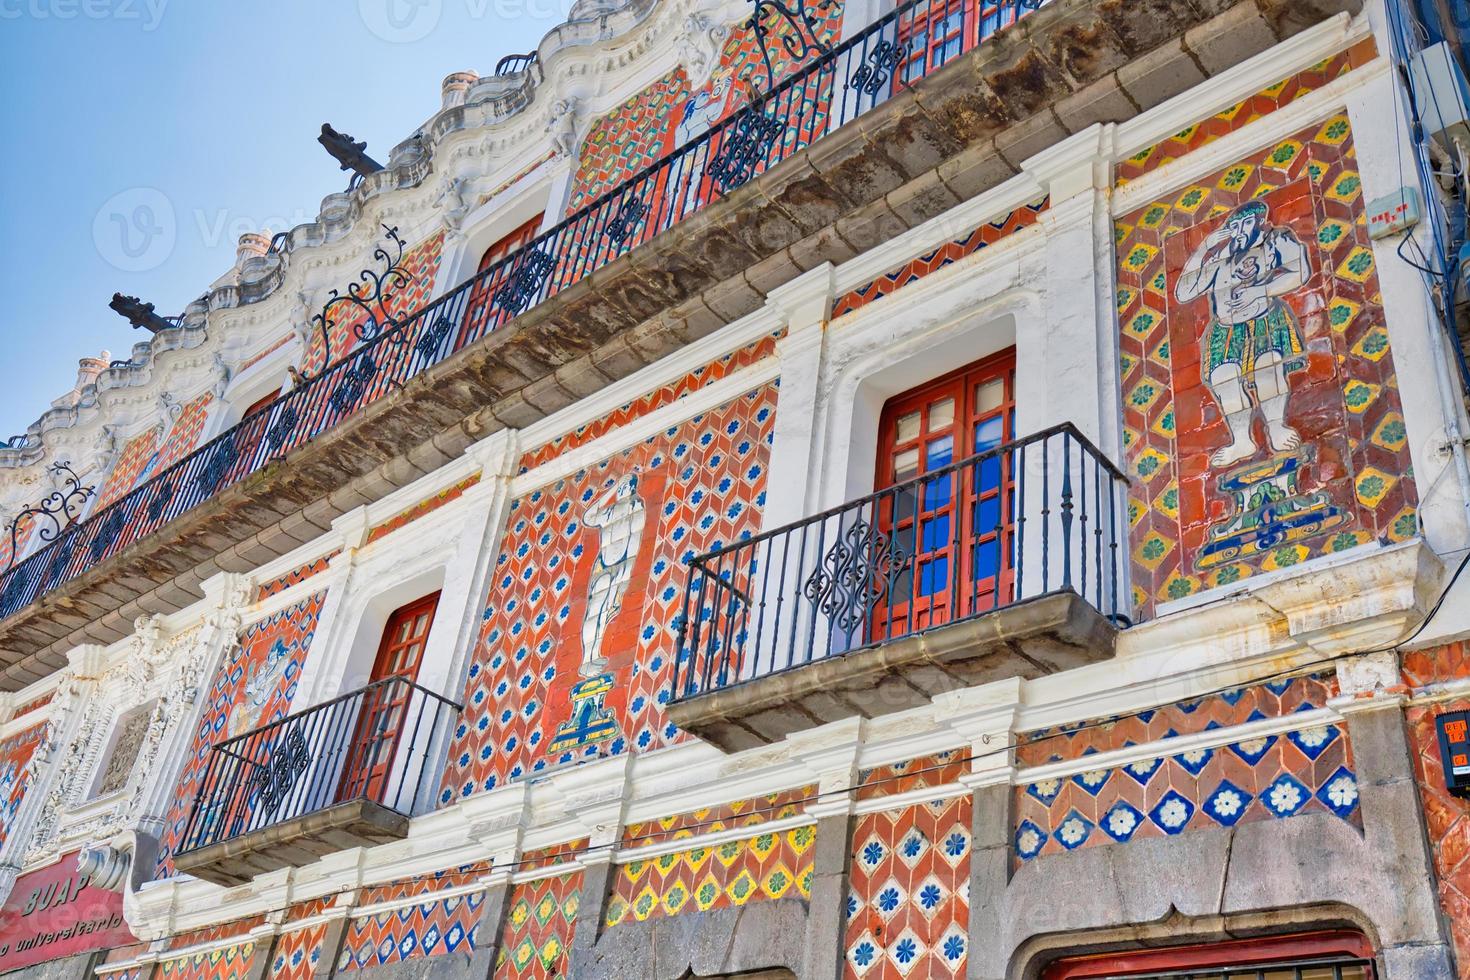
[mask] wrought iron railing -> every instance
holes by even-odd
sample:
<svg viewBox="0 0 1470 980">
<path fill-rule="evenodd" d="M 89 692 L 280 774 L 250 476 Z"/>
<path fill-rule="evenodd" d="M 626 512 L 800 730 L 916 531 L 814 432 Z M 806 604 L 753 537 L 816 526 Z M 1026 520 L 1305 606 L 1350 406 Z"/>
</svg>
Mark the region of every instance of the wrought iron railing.
<svg viewBox="0 0 1470 980">
<path fill-rule="evenodd" d="M 0 576 L 0 617 L 8 616 L 343 420 L 412 377 L 654 237 L 820 138 L 880 105 L 910 83 L 993 35 L 1047 0 L 1000 0 L 975 7 L 953 0 L 911 0 L 797 70 L 766 93 L 443 296 L 406 316 L 386 318 L 383 329 L 316 375 L 99 511 Z"/>
<path fill-rule="evenodd" d="M 212 745 L 178 851 L 182 854 L 357 799 L 370 801 L 412 817 L 426 783 L 435 776 L 429 753 L 441 749 L 445 731 L 462 706 L 401 677 L 392 677 Z"/>
<path fill-rule="evenodd" d="M 692 559 L 680 620 L 680 643 L 671 686 L 674 699 L 691 697 L 983 615 L 1024 600 L 1061 592 L 1075 592 L 1107 616 L 1118 618 L 1121 611 L 1126 477 L 1069 423 L 994 448 L 785 527 L 770 530 Z"/>
</svg>

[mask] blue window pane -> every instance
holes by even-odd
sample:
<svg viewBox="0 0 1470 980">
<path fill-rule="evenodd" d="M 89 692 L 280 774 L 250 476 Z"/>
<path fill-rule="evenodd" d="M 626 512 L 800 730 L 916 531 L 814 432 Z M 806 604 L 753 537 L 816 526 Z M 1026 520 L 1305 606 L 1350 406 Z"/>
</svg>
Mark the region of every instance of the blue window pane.
<svg viewBox="0 0 1470 980">
<path fill-rule="evenodd" d="M 939 439 L 932 440 L 926 447 L 926 457 L 927 467 L 931 470 L 943 467 L 953 461 L 953 436 L 946 436 Z"/>
<path fill-rule="evenodd" d="M 989 578 L 997 574 L 999 566 L 999 548 L 997 539 L 992 538 L 977 545 L 974 549 L 974 579 L 979 580 Z"/>
<path fill-rule="evenodd" d="M 946 514 L 923 522 L 922 551 L 926 553 L 943 547 L 948 543 L 950 535 L 950 517 Z"/>
<path fill-rule="evenodd" d="M 930 596 L 944 591 L 948 586 L 949 573 L 947 556 L 939 558 L 922 564 L 920 570 L 920 584 L 919 595 L 924 596 Z"/>
<path fill-rule="evenodd" d="M 1004 434 L 1003 420 L 1000 415 L 977 424 L 975 428 L 975 451 L 979 452 L 1000 445 Z"/>
<path fill-rule="evenodd" d="M 977 490 L 982 493 L 995 490 L 999 487 L 1002 469 L 1002 458 L 998 456 L 993 456 L 981 461 L 977 467 Z"/>
<path fill-rule="evenodd" d="M 933 510 L 948 504 L 952 496 L 951 487 L 952 474 L 945 474 L 944 476 L 928 481 L 924 485 L 924 507 L 926 511 Z"/>
<path fill-rule="evenodd" d="M 1001 514 L 1000 507 L 1000 497 L 996 495 L 977 501 L 974 514 L 974 529 L 977 534 L 991 533 L 999 527 Z"/>
</svg>

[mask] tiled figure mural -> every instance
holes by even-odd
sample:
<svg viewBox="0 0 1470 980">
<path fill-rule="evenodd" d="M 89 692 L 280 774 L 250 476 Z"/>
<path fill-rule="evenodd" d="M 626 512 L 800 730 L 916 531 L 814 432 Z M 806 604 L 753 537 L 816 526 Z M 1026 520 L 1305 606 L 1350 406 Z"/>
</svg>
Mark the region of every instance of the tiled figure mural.
<svg viewBox="0 0 1470 980">
<path fill-rule="evenodd" d="M 172 856 L 179 846 L 212 745 L 288 714 L 327 593 L 319 592 L 243 630 L 238 644 L 229 652 L 215 676 L 161 836 L 158 877 L 173 874 Z"/>
<path fill-rule="evenodd" d="M 1411 703 L 1406 709 L 1410 749 L 1423 807 L 1425 826 L 1435 867 L 1441 905 L 1445 910 L 1456 951 L 1462 980 L 1470 980 L 1470 803 L 1448 793 L 1434 719 L 1442 713 L 1470 710 L 1470 698 L 1462 697 L 1440 702 Z M 1463 642 L 1405 653 L 1402 659 L 1402 679 L 1411 691 L 1470 677 L 1470 644 Z"/>
<path fill-rule="evenodd" d="M 1179 834 L 1192 830 L 1326 811 L 1360 827 L 1357 783 L 1347 731 L 1339 725 L 1327 724 L 1205 748 L 1194 747 L 1068 776 L 1035 781 L 1016 788 L 1014 843 L 1017 862 L 1092 846 Z M 1331 674 L 1283 679 L 1117 719 L 1107 719 L 1027 734 L 1017 752 L 1018 762 L 1028 766 L 1082 758 L 1092 754 L 1273 718 L 1279 718 L 1322 707 L 1336 690 Z"/>
<path fill-rule="evenodd" d="M 603 913 L 604 927 L 611 928 L 622 923 L 744 905 L 752 901 L 776 900 L 785 896 L 810 898 L 816 827 L 804 826 L 784 831 L 775 831 L 710 846 L 695 846 L 644 860 L 633 860 L 620 866 Z"/>
<path fill-rule="evenodd" d="M 743 20 L 729 35 L 709 79 L 693 89 L 683 67 L 675 69 L 595 122 L 581 147 L 568 212 L 589 204 L 676 148 L 700 136 L 750 101 L 752 92 L 766 88 L 766 76 L 754 30 L 744 26 Z M 776 15 L 770 14 L 768 43 L 774 75 L 778 81 L 806 63 L 793 58 L 782 39 L 789 29 Z M 820 41 L 835 43 L 841 24 L 843 3 L 833 2 L 822 9 L 814 8 Z M 790 129 L 785 138 L 810 140 L 825 127 L 826 106 L 815 106 L 801 115 L 803 127 Z M 700 193 L 702 178 L 684 172 L 679 189 L 664 189 L 665 193 Z"/>
<path fill-rule="evenodd" d="M 868 814 L 857 819 L 852 840 L 851 887 L 846 906 L 844 977 L 874 979 L 963 977 L 970 944 L 968 935 L 972 800 L 964 791 L 921 804 Z"/>
<path fill-rule="evenodd" d="M 1363 220 L 1362 194 L 1347 117 L 1339 114 L 1128 214 L 1117 223 L 1125 433 L 1129 466 L 1135 478 L 1130 506 L 1135 604 L 1140 609 L 1364 543 L 1401 540 L 1415 535 L 1417 501 L 1373 257 Z"/>
<path fill-rule="evenodd" d="M 661 711 L 676 645 L 685 558 L 754 532 L 759 526 L 777 391 L 772 384 L 689 420 L 582 471 L 513 501 L 485 610 L 481 636 L 469 674 L 440 797 L 443 803 L 579 757 L 661 747 L 681 737 Z"/>
<path fill-rule="evenodd" d="M 569 950 L 581 899 L 582 871 L 577 871 L 515 884 L 507 900 L 507 911 L 493 975 L 496 980 L 558 980 L 569 975 Z"/>
<path fill-rule="evenodd" d="M 0 742 L 0 846 L 3 846 L 25 796 L 31 775 L 30 762 L 43 740 L 47 727 L 45 722 L 30 727 Z"/>
</svg>

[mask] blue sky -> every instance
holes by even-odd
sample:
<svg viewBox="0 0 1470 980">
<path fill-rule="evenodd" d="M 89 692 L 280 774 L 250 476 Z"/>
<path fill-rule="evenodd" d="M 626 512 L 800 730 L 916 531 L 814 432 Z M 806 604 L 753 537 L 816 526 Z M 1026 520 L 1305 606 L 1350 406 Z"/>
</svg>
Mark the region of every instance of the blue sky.
<svg viewBox="0 0 1470 980">
<path fill-rule="evenodd" d="M 5 149 L 0 174 L 0 218 L 9 238 L 0 270 L 0 326 L 11 353 L 6 385 L 0 386 L 0 440 L 20 432 L 75 381 L 77 358 L 107 349 L 118 359 L 145 336 L 106 307 L 114 291 L 139 296 L 165 314 L 177 313 L 232 264 L 237 235 L 269 225 L 274 232 L 315 217 L 323 195 L 345 188 L 347 176 L 314 140 L 323 121 L 368 143 L 368 153 L 380 161 L 438 108 L 441 78 L 460 69 L 490 74 L 500 56 L 529 50 L 566 15 L 566 0 L 0 0 L 0 131 Z M 144 249 L 143 226 L 155 232 Z"/>
</svg>

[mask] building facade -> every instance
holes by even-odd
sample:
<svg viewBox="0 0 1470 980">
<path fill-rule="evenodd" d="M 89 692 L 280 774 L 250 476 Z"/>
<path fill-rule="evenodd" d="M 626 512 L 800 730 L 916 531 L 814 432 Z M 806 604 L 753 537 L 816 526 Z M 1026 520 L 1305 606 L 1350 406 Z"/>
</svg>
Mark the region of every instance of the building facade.
<svg viewBox="0 0 1470 980">
<path fill-rule="evenodd" d="M 440 109 L 304 226 L 241 239 L 236 265 L 123 360 L 83 359 L 76 387 L 0 452 L 0 497 L 11 529 L 0 549 L 0 974 L 16 980 L 301 980 L 330 977 L 873 978 L 1470 978 L 1470 804 L 1455 791 L 1470 694 L 1470 475 L 1456 280 L 1470 134 L 1437 99 L 1460 54 L 1444 4 L 1389 1 L 826 0 L 797 7 L 700 0 L 580 1 L 533 54 L 445 78 Z"/>
</svg>

